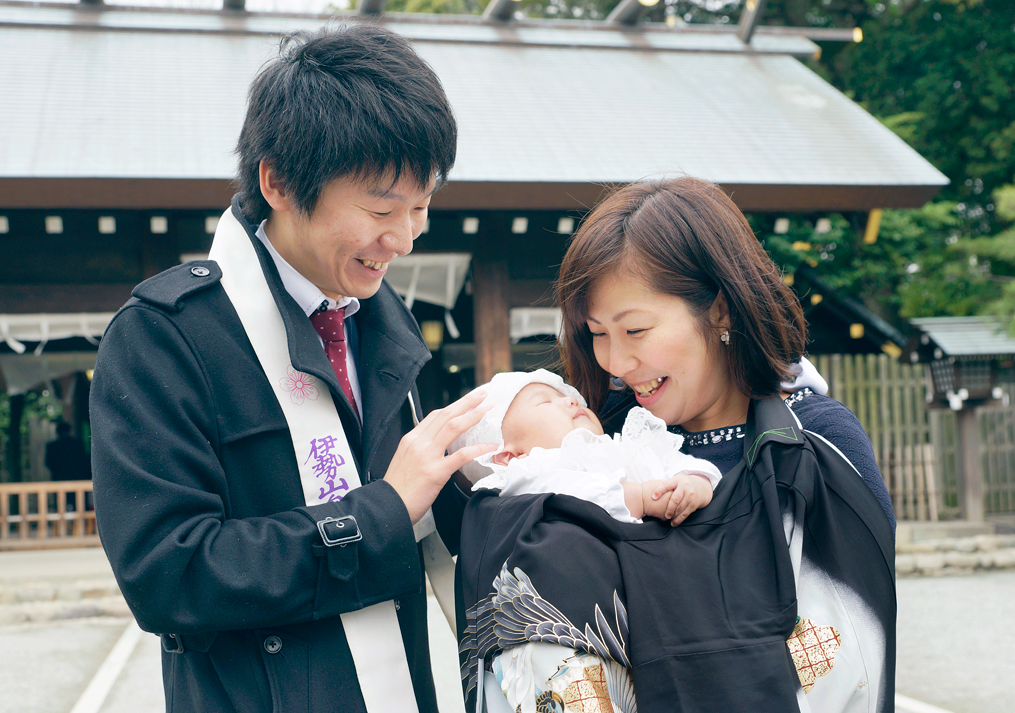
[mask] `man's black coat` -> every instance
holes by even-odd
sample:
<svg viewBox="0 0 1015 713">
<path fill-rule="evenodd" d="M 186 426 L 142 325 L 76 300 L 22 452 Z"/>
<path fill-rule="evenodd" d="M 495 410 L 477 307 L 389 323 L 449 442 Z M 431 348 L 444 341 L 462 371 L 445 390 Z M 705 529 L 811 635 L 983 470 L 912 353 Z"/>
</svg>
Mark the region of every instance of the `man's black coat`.
<svg viewBox="0 0 1015 713">
<path fill-rule="evenodd" d="M 292 443 L 285 418 L 235 312 L 219 282 L 222 273 L 213 261 L 177 266 L 139 285 L 102 339 L 90 394 L 95 501 L 100 537 L 123 593 L 143 630 L 166 635 L 162 653 L 167 711 L 365 711 L 339 615 L 394 598 L 421 713 L 437 711 L 429 663 L 423 571 L 408 513 L 393 488 L 381 480 L 401 437 L 412 425 L 407 396 L 429 354 L 411 314 L 387 283 L 355 313 L 359 344 L 358 367 L 365 419 L 362 428 L 343 394 L 313 326 L 282 286 L 275 265 L 234 202 L 232 210 L 246 228 L 285 322 L 292 366 L 328 384 L 364 484 L 339 502 L 306 507 Z M 444 540 L 455 552 L 463 498 L 452 483 L 433 506 Z M 324 547 L 316 521 L 346 515 L 355 516 L 363 540 L 344 547 Z"/>
</svg>

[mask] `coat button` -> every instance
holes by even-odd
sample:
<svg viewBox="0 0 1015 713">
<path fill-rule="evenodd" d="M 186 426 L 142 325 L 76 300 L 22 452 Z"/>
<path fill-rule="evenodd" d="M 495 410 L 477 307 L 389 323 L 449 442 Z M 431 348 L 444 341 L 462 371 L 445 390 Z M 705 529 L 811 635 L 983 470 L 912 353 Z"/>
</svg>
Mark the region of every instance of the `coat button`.
<svg viewBox="0 0 1015 713">
<path fill-rule="evenodd" d="M 196 266 L 191 268 L 190 272 L 197 277 L 206 277 L 211 274 L 208 268 L 201 266 Z"/>
<path fill-rule="evenodd" d="M 272 635 L 266 638 L 264 642 L 264 649 L 270 654 L 276 654 L 282 649 L 282 643 L 280 637 Z"/>
</svg>

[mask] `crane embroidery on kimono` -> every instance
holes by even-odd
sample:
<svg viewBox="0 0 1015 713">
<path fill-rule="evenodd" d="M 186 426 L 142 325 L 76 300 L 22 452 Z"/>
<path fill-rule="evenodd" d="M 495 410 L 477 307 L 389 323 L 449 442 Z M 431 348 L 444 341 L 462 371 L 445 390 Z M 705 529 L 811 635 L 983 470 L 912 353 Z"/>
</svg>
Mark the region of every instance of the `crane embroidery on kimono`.
<svg viewBox="0 0 1015 713">
<path fill-rule="evenodd" d="M 463 679 L 468 678 L 468 692 L 475 686 L 479 665 L 490 653 L 531 642 L 540 642 L 556 644 L 611 660 L 627 668 L 632 667 L 625 648 L 629 633 L 627 611 L 615 590 L 613 594 L 614 614 L 612 624 L 597 603 L 595 607 L 595 629 L 590 622 L 585 624 L 584 630 L 577 627 L 552 604 L 541 596 L 527 575 L 519 567 L 510 572 L 505 561 L 500 573 L 493 583 L 493 592 L 466 612 L 467 625 L 460 653 L 469 652 L 463 664 Z"/>
</svg>

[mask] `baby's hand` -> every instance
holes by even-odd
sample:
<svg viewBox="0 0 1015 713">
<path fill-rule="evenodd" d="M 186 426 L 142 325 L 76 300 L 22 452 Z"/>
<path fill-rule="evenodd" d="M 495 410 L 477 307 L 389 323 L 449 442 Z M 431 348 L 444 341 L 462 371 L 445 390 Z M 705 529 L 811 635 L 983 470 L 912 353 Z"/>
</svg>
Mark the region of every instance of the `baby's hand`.
<svg viewBox="0 0 1015 713">
<path fill-rule="evenodd" d="M 694 473 L 681 473 L 668 479 L 643 483 L 643 506 L 645 515 L 671 521 L 671 525 L 677 526 L 696 510 L 706 506 L 711 502 L 713 489 L 707 477 Z"/>
</svg>

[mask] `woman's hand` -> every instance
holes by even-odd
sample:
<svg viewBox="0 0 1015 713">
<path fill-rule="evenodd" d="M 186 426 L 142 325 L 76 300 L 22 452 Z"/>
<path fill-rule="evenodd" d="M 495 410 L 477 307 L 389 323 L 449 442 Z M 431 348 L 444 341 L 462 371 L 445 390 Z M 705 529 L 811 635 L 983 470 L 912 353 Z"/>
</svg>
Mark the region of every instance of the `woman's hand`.
<svg viewBox="0 0 1015 713">
<path fill-rule="evenodd" d="M 487 393 L 482 391 L 474 391 L 445 408 L 436 410 L 427 415 L 414 429 L 403 436 L 383 478 L 392 486 L 401 498 L 414 525 L 423 517 L 449 478 L 467 462 L 496 448 L 496 443 L 479 444 L 463 448 L 451 455 L 445 455 L 452 442 L 465 431 L 475 425 L 490 408 L 480 406 Z"/>
<path fill-rule="evenodd" d="M 670 521 L 673 526 L 679 525 L 693 512 L 711 503 L 713 488 L 707 477 L 694 473 L 680 473 L 666 480 L 648 482 L 643 484 L 643 505 L 644 515 Z"/>
</svg>

